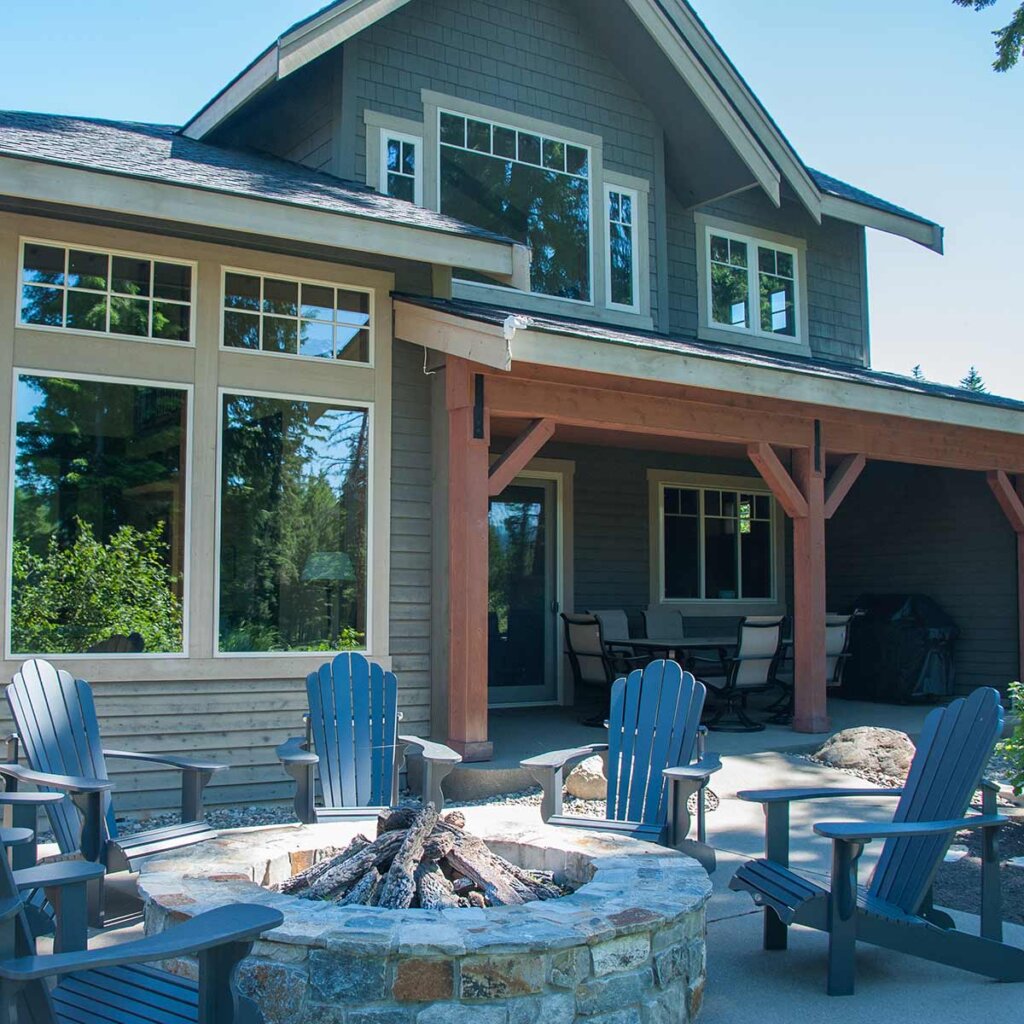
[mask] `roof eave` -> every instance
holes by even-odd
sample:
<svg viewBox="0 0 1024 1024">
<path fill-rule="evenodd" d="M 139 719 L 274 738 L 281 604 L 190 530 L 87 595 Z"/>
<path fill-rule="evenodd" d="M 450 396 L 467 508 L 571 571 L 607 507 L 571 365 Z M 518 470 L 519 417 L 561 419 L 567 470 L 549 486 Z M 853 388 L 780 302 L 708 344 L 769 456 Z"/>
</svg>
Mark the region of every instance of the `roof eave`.
<svg viewBox="0 0 1024 1024">
<path fill-rule="evenodd" d="M 194 140 L 201 141 L 232 115 L 279 78 L 279 62 L 278 43 L 270 46 L 183 126 L 181 130 L 182 135 Z"/>
<path fill-rule="evenodd" d="M 828 216 L 905 238 L 941 255 L 944 250 L 944 230 L 941 225 L 909 217 L 843 198 L 826 194 L 822 200 L 822 213 Z"/>
</svg>

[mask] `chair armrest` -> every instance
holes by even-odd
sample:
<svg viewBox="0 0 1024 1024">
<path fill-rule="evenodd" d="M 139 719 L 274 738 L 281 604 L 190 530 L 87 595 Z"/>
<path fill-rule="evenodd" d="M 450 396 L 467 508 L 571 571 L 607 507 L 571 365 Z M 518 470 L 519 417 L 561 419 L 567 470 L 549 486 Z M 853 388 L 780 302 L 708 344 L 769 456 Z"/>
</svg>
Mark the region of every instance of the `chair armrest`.
<svg viewBox="0 0 1024 1024">
<path fill-rule="evenodd" d="M 304 737 L 293 737 L 276 748 L 276 755 L 283 764 L 304 765 L 316 765 L 319 761 L 318 755 L 306 749 Z"/>
<path fill-rule="evenodd" d="M 184 771 L 191 770 L 214 772 L 225 770 L 230 766 L 222 763 L 181 757 L 174 755 L 151 754 L 112 749 L 103 749 L 104 756 L 108 758 L 136 760 L 161 764 Z"/>
<path fill-rule="evenodd" d="M 946 834 L 966 829 L 999 828 L 1008 823 L 1010 818 L 999 815 L 980 815 L 967 818 L 940 821 L 864 823 L 858 822 L 822 822 L 814 825 L 814 831 L 825 838 L 854 843 L 864 843 L 879 839 L 928 837 Z"/>
<path fill-rule="evenodd" d="M 691 764 L 663 769 L 663 776 L 671 782 L 678 780 L 705 780 L 722 768 L 720 756 L 713 753 L 707 753 L 700 760 Z"/>
<path fill-rule="evenodd" d="M 583 759 L 609 749 L 608 743 L 596 743 L 574 748 L 550 752 L 520 761 L 520 766 L 529 770 L 535 768 L 556 770 L 562 768 L 571 761 Z"/>
<path fill-rule="evenodd" d="M 108 791 L 114 789 L 114 783 L 109 780 L 51 774 L 39 772 L 17 765 L 3 764 L 0 768 L 0 775 L 12 778 L 19 782 L 25 782 L 47 787 L 71 794 L 82 794 Z"/>
<path fill-rule="evenodd" d="M 860 797 L 875 796 L 900 797 L 904 791 L 899 788 L 892 789 L 878 788 L 795 788 L 791 789 L 741 791 L 736 794 L 742 800 L 764 804 L 790 803 L 810 800 L 847 797 Z"/>
<path fill-rule="evenodd" d="M 417 747 L 424 760 L 431 761 L 436 763 L 456 765 L 462 762 L 462 756 L 446 745 L 422 739 L 414 736 L 400 735 L 398 738 L 401 743 Z"/>
<path fill-rule="evenodd" d="M 59 803 L 65 799 L 64 794 L 45 791 L 15 791 L 0 793 L 0 806 L 42 806 Z"/>
<path fill-rule="evenodd" d="M 211 910 L 153 936 L 106 948 L 44 956 L 23 957 L 0 962 L 0 978 L 22 983 L 87 970 L 93 970 L 135 963 L 153 962 L 193 954 L 225 944 L 253 941 L 265 932 L 281 925 L 284 917 L 279 911 L 253 904 L 238 904 Z"/>
<path fill-rule="evenodd" d="M 75 860 L 73 861 L 60 861 L 33 866 L 16 870 L 13 875 L 16 884 L 19 890 L 54 887 L 80 883 L 103 877 L 105 873 L 104 865 L 91 861 Z"/>
</svg>

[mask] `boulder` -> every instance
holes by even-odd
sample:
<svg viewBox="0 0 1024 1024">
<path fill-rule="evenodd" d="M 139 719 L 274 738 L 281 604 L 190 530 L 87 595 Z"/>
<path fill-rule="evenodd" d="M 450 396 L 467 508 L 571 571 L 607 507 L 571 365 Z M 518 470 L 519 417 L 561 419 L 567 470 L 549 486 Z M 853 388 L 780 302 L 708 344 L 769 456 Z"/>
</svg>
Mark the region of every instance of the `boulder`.
<svg viewBox="0 0 1024 1024">
<path fill-rule="evenodd" d="M 580 799 L 591 800 L 601 800 L 607 798 L 607 781 L 604 769 L 604 762 L 600 755 L 593 755 L 582 762 L 573 769 L 566 780 L 565 788 L 569 794 Z"/>
<path fill-rule="evenodd" d="M 830 766 L 849 770 L 860 774 L 905 779 L 915 752 L 915 747 L 909 736 L 901 731 L 877 727 L 858 727 L 837 732 L 813 755 L 814 759 Z"/>
</svg>

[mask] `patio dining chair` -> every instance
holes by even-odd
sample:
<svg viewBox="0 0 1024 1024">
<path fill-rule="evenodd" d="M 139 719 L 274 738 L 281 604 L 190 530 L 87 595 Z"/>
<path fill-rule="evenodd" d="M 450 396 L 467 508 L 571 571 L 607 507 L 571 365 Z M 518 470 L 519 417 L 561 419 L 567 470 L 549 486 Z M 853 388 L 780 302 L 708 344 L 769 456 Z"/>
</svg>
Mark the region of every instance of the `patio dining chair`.
<svg viewBox="0 0 1024 1024">
<path fill-rule="evenodd" d="M 768 691 L 774 684 L 774 676 L 782 649 L 784 616 L 747 616 L 739 622 L 735 653 L 721 652 L 719 659 L 693 658 L 694 671 L 708 687 L 716 704 L 716 710 L 707 725 L 711 731 L 750 732 L 763 730 L 765 725 L 750 718 L 746 711 L 749 694 Z"/>
<path fill-rule="evenodd" d="M 602 638 L 607 646 L 626 657 L 633 657 L 637 654 L 632 647 L 622 642 L 615 643 L 606 639 L 610 637 L 620 641 L 631 636 L 626 612 L 621 609 L 609 609 L 607 610 L 591 610 L 587 613 L 596 617 L 600 623 L 602 632 Z"/>
<path fill-rule="evenodd" d="M 828 613 L 826 617 L 826 689 L 834 691 L 842 687 L 843 674 L 850 655 L 850 625 L 854 616 Z M 774 724 L 788 724 L 793 719 L 794 685 L 792 645 L 786 645 L 789 649 L 780 654 L 779 663 L 774 679 L 776 684 L 782 688 L 782 696 L 767 710 L 775 712 L 769 720 Z"/>
<path fill-rule="evenodd" d="M 648 638 L 662 638 L 682 641 L 685 637 L 684 619 L 681 610 L 657 605 L 651 605 L 643 611 L 645 634 Z"/>
<path fill-rule="evenodd" d="M 560 614 L 564 622 L 566 646 L 577 696 L 584 687 L 596 688 L 608 694 L 615 679 L 644 664 L 650 659 L 637 657 L 605 644 L 601 619 L 593 613 L 564 613 Z M 585 720 L 584 724 L 603 727 L 605 715 L 599 714 Z"/>
<path fill-rule="evenodd" d="M 342 653 L 306 677 L 308 712 L 305 717 L 305 735 L 288 740 L 277 748 L 277 755 L 286 772 L 296 781 L 295 812 L 301 822 L 309 824 L 344 819 L 375 817 L 380 810 L 398 803 L 400 774 L 408 746 L 416 748 L 422 758 L 422 796 L 424 804 L 432 801 L 439 811 L 444 805 L 442 782 L 463 758 L 446 746 L 408 735 L 399 735 L 398 685 L 396 675 L 358 653 Z M 316 806 L 317 779 L 324 803 Z"/>
<path fill-rule="evenodd" d="M 1002 942 L 998 833 L 1009 820 L 996 814 L 997 784 L 982 782 L 982 775 L 1002 730 L 1003 715 L 998 692 L 985 686 L 943 708 L 933 710 L 925 721 L 905 785 L 900 789 L 800 789 L 738 792 L 739 798 L 762 804 L 765 812 L 765 857 L 745 863 L 729 883 L 732 890 L 749 892 L 763 912 L 763 945 L 770 951 L 787 947 L 789 925 L 800 925 L 829 933 L 827 987 L 829 995 L 852 995 L 855 981 L 855 946 L 860 941 L 1005 981 L 1024 981 L 1024 949 Z M 832 870 L 828 887 L 789 868 L 791 803 L 849 797 L 899 798 L 891 822 L 818 822 L 813 832 L 832 842 Z M 932 882 L 957 831 L 981 830 L 982 842 L 980 935 L 959 931 L 951 916 L 933 906 Z M 866 887 L 858 886 L 858 862 L 867 843 L 884 839 L 881 855 Z M 983 791 L 981 815 L 965 816 L 979 783 Z"/>
<path fill-rule="evenodd" d="M 250 951 L 254 942 L 264 933 L 283 924 L 282 912 L 256 904 L 239 904 L 213 909 L 152 936 L 101 949 L 65 948 L 47 956 L 36 956 L 35 939 L 20 894 L 25 888 L 8 861 L 8 845 L 22 838 L 8 830 L 0 830 L 0 1019 L 5 1024 L 194 1024 L 262 1024 L 264 1018 L 254 1003 L 237 991 L 237 965 Z M 71 913 L 84 921 L 84 901 L 71 899 L 71 894 L 82 885 L 72 862 L 47 866 L 48 880 L 60 918 Z M 148 964 L 192 956 L 197 959 L 198 979 L 194 981 Z M 63 935 L 69 927 L 63 920 L 57 934 Z"/>
</svg>

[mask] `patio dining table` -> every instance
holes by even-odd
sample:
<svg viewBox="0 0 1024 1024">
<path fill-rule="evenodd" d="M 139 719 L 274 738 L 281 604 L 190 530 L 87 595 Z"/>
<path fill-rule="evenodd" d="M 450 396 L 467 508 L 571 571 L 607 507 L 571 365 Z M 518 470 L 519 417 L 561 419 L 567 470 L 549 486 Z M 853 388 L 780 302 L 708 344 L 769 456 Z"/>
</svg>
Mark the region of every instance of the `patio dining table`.
<svg viewBox="0 0 1024 1024">
<path fill-rule="evenodd" d="M 736 646 L 737 642 L 736 632 L 726 635 L 700 636 L 638 638 L 634 637 L 621 638 L 617 637 L 604 637 L 605 646 L 621 647 L 626 646 L 643 651 L 666 651 L 673 653 L 680 650 L 687 651 L 728 649 Z"/>
</svg>

